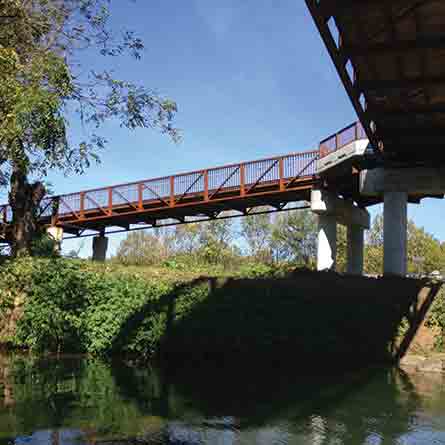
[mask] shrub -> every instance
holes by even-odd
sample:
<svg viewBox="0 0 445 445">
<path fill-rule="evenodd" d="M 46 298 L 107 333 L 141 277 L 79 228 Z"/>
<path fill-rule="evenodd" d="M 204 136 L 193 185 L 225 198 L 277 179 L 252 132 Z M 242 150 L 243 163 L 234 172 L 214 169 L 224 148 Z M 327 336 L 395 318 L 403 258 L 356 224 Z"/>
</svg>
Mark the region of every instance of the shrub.
<svg viewBox="0 0 445 445">
<path fill-rule="evenodd" d="M 26 258 L 6 263 L 2 268 L 2 276 L 0 282 L 1 301 L 5 303 L 21 293 L 26 293 L 23 316 L 18 321 L 15 344 L 39 351 L 56 351 L 87 352 L 99 354 L 110 352 L 124 328 L 131 329 L 127 321 L 149 303 L 172 290 L 172 286 L 161 280 L 149 281 L 136 275 L 122 275 L 109 273 L 105 270 L 96 270 L 84 262 L 61 259 L 32 259 Z"/>
</svg>

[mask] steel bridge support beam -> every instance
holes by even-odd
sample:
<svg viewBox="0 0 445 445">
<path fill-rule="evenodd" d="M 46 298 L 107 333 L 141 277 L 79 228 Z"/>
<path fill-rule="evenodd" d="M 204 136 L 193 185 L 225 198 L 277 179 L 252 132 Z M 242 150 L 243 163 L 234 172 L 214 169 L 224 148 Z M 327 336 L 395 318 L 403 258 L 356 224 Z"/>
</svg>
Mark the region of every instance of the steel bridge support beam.
<svg viewBox="0 0 445 445">
<path fill-rule="evenodd" d="M 407 206 L 408 196 L 407 192 L 400 192 L 388 191 L 384 193 L 384 275 L 392 275 L 405 276 L 407 271 Z"/>
<path fill-rule="evenodd" d="M 108 245 L 108 238 L 103 235 L 98 235 L 100 236 L 95 236 L 93 239 L 93 253 L 92 260 L 95 261 L 100 262 L 104 262 L 106 258 L 107 251 Z"/>
</svg>

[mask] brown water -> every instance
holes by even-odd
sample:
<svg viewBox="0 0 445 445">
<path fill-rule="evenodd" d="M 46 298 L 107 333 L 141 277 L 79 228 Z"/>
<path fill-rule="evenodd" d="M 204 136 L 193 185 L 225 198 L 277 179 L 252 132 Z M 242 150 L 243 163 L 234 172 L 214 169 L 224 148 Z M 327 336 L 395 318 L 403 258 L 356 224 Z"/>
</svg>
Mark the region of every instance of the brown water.
<svg viewBox="0 0 445 445">
<path fill-rule="evenodd" d="M 180 368 L 167 375 L 155 369 L 139 369 L 119 363 L 107 363 L 97 360 L 81 358 L 45 359 L 36 360 L 20 357 L 0 357 L 0 444 L 58 445 L 109 444 L 176 444 L 249 445 L 253 444 L 384 445 L 445 444 L 445 378 L 441 375 L 429 374 L 409 376 L 394 370 L 370 371 L 333 377 L 302 377 L 293 372 L 260 366 L 250 370 L 246 365 L 213 371 L 198 369 L 185 373 Z"/>
</svg>

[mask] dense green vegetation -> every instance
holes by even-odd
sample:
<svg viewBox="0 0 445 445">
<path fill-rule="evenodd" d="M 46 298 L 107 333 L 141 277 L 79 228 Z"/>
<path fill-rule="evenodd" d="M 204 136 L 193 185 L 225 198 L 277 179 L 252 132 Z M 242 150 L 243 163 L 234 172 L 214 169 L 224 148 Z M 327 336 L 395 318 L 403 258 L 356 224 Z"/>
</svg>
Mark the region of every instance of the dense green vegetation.
<svg viewBox="0 0 445 445">
<path fill-rule="evenodd" d="M 419 290 L 426 282 L 400 279 L 382 280 L 313 273 L 315 220 L 308 212 L 295 211 L 275 218 L 265 215 L 251 217 L 236 227 L 231 219 L 179 227 L 172 231 L 148 233 L 136 232 L 128 235 L 119 248 L 116 257 L 101 266 L 86 260 L 44 256 L 54 252 L 47 239 L 35 244 L 35 258 L 6 259 L 0 266 L 0 343 L 36 351 L 77 352 L 101 355 L 123 354 L 145 359 L 164 356 L 185 361 L 210 359 L 214 362 L 229 356 L 263 356 L 278 359 L 291 351 L 316 361 L 321 349 L 324 357 L 353 357 L 356 362 L 374 357 L 380 359 L 388 358 L 401 333 L 408 333 L 414 320 Z M 411 263 L 420 273 L 441 268 L 442 246 L 422 230 L 410 224 L 410 255 L 427 259 L 421 264 Z M 380 221 L 378 217 L 368 238 L 366 262 L 370 268 L 381 268 Z M 445 332 L 445 313 L 443 298 L 436 298 L 428 320 L 428 324 Z M 339 231 L 340 267 L 346 262 L 341 247 L 346 244 Z M 281 248 L 285 239 L 292 239 L 286 249 Z M 442 344 L 442 334 L 436 343 Z"/>
<path fill-rule="evenodd" d="M 23 258 L 4 262 L 1 267 L 0 284 L 0 324 L 5 322 L 14 310 L 22 311 L 14 333 L 8 332 L 0 340 L 13 346 L 29 348 L 38 351 L 86 352 L 96 354 L 109 354 L 116 352 L 134 353 L 143 357 L 151 356 L 160 349 L 162 341 L 166 338 L 167 317 L 174 299 L 174 319 L 179 319 L 195 305 L 207 297 L 211 291 L 210 283 L 199 267 L 193 272 L 184 272 L 176 265 L 160 267 L 125 267 L 114 265 L 96 265 L 87 261 L 55 258 Z M 273 273 L 270 267 L 248 267 L 241 268 L 238 274 L 246 277 Z"/>
<path fill-rule="evenodd" d="M 425 283 L 405 279 L 381 280 L 365 278 L 343 278 L 334 274 L 317 274 L 309 272 L 287 272 L 283 269 L 265 269 L 263 275 L 246 267 L 236 275 L 232 273 L 215 277 L 164 268 L 125 267 L 112 265 L 96 266 L 87 261 L 55 258 L 49 259 L 25 258 L 3 263 L 0 279 L 1 323 L 6 323 L 15 313 L 20 312 L 14 331 L 10 331 L 0 340 L 14 347 L 25 348 L 40 352 L 78 352 L 96 355 L 130 355 L 139 359 L 168 358 L 170 363 L 217 362 L 243 357 L 281 361 L 292 351 L 294 358 L 304 357 L 303 365 L 313 366 L 320 360 L 332 360 L 338 364 L 358 364 L 367 360 L 387 360 L 397 341 L 400 325 L 411 320 L 410 315 L 416 306 L 418 292 Z"/>
</svg>

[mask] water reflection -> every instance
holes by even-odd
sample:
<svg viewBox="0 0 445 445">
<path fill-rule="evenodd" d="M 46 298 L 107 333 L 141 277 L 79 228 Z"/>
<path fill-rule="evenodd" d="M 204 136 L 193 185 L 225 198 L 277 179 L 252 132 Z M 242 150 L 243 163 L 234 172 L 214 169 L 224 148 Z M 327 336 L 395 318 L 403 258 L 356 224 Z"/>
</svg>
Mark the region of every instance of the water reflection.
<svg viewBox="0 0 445 445">
<path fill-rule="evenodd" d="M 442 375 L 420 375 L 410 376 L 394 371 L 364 372 L 328 378 L 314 377 L 298 377 L 293 373 L 259 367 L 254 371 L 244 367 L 214 371 L 196 369 L 162 373 L 155 369 L 141 369 L 84 358 L 42 359 L 38 360 L 20 357 L 0 357 L 0 443 L 23 445 L 75 445 L 98 444 L 107 445 L 158 444 L 195 445 L 263 444 L 366 445 L 445 443 L 445 396 Z"/>
</svg>

